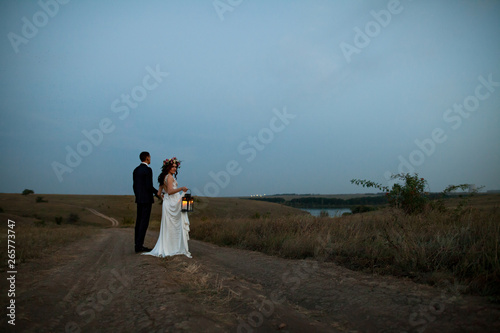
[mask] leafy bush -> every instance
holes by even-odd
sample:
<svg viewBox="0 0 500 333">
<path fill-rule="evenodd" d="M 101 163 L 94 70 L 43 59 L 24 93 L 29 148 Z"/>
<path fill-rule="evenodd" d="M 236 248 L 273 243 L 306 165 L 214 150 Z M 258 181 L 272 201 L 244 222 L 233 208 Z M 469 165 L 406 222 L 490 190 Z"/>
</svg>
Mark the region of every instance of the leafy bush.
<svg viewBox="0 0 500 333">
<path fill-rule="evenodd" d="M 464 191 L 470 188 L 470 184 L 450 185 L 441 193 L 440 198 L 431 203 L 429 193 L 425 191 L 428 182 L 423 178 L 419 178 L 418 174 L 411 175 L 407 173 L 399 173 L 401 174 L 392 175 L 390 179 L 397 179 L 404 184 L 395 183 L 391 189 L 387 186 L 382 185 L 368 180 L 352 179 L 351 183 L 365 187 L 374 187 L 386 192 L 386 196 L 391 207 L 399 208 L 409 215 L 422 213 L 426 207 L 443 212 L 446 211 L 443 201 L 450 193 L 459 189 Z M 482 187 L 481 187 L 469 193 L 462 199 L 455 211 L 456 215 L 461 213 L 471 197 Z"/>
<path fill-rule="evenodd" d="M 34 194 L 34 191 L 29 189 L 25 189 L 24 191 L 23 189 L 22 195 L 25 195 Z"/>
<path fill-rule="evenodd" d="M 36 203 L 44 203 L 48 202 L 48 200 L 44 200 L 43 197 L 39 196 L 36 198 Z"/>
<path fill-rule="evenodd" d="M 407 173 L 399 173 L 401 174 L 392 175 L 390 179 L 397 179 L 403 182 L 403 184 L 395 183 L 391 189 L 387 186 L 382 185 L 368 180 L 352 179 L 351 183 L 365 187 L 372 187 L 377 188 L 385 192 L 390 206 L 402 209 L 407 214 L 414 214 L 421 213 L 424 209 L 429 200 L 428 193 L 424 190 L 427 186 L 427 181 L 423 178 L 419 178 L 418 174 L 411 175 Z"/>
<path fill-rule="evenodd" d="M 352 213 L 352 214 L 363 213 L 371 211 L 377 210 L 377 208 L 368 206 L 360 205 L 361 206 L 357 206 L 351 209 Z"/>
<path fill-rule="evenodd" d="M 55 218 L 55 222 L 57 225 L 61 225 L 63 220 L 64 219 L 60 216 L 56 216 Z"/>
</svg>

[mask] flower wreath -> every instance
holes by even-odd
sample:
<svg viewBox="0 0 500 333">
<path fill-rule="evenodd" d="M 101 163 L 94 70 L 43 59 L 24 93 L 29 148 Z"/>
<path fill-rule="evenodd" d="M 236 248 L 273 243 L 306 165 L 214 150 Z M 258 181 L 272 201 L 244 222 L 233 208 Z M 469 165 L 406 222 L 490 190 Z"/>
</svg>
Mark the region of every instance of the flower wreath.
<svg viewBox="0 0 500 333">
<path fill-rule="evenodd" d="M 177 168 L 179 169 L 180 167 L 181 161 L 179 160 L 175 157 L 172 157 L 174 158 L 164 160 L 163 163 L 163 167 L 169 167 L 170 165 L 177 164 Z"/>
</svg>

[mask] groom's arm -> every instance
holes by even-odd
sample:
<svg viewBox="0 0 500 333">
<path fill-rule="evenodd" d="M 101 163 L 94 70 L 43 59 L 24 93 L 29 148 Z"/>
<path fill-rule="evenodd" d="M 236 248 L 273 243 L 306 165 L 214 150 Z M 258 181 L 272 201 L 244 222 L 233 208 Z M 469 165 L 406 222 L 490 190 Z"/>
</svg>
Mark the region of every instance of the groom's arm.
<svg viewBox="0 0 500 333">
<path fill-rule="evenodd" d="M 150 187 L 151 191 L 154 195 L 155 196 L 159 199 L 163 199 L 157 194 L 158 192 L 158 190 L 154 187 L 153 182 L 153 176 L 152 171 L 153 170 L 149 169 L 150 177 L 149 176 L 150 182 Z"/>
</svg>

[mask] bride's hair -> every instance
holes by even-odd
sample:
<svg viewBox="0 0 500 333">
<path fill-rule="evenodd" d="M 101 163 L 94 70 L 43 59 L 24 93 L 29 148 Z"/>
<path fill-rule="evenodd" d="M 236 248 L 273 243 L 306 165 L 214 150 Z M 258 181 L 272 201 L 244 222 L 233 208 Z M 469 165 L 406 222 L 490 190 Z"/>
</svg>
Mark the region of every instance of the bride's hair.
<svg viewBox="0 0 500 333">
<path fill-rule="evenodd" d="M 166 159 L 163 163 L 161 174 L 158 177 L 158 182 L 160 186 L 164 185 L 165 183 L 165 178 L 169 173 L 174 164 L 178 165 L 177 166 L 177 169 L 175 173 L 174 177 L 177 178 L 178 170 L 180 166 L 181 161 L 177 160 L 175 156 L 171 159 Z"/>
</svg>

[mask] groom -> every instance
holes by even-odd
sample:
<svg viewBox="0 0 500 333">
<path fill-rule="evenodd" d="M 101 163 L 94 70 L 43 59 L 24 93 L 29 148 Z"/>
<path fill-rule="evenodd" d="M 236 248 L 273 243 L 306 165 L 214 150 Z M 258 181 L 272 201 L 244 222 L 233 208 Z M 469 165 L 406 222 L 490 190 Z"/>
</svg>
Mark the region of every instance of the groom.
<svg viewBox="0 0 500 333">
<path fill-rule="evenodd" d="M 152 250 L 143 246 L 146 233 L 149 224 L 150 214 L 154 200 L 153 195 L 157 196 L 157 191 L 153 185 L 153 174 L 151 169 L 149 166 L 151 159 L 149 152 L 141 152 L 140 155 L 141 164 L 133 170 L 133 188 L 135 196 L 135 201 L 137 204 L 137 217 L 135 227 L 135 253 L 144 252 L 148 252 Z"/>
</svg>

